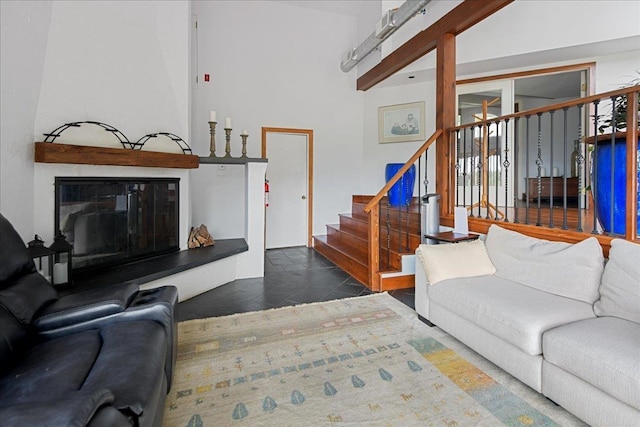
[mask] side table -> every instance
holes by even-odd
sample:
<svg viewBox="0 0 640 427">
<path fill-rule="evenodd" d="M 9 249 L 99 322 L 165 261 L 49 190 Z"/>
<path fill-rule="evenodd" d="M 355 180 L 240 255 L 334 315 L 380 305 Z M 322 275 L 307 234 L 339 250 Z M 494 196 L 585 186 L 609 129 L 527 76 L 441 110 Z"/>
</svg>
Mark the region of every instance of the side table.
<svg viewBox="0 0 640 427">
<path fill-rule="evenodd" d="M 453 243 L 457 243 L 467 241 L 471 241 L 475 240 L 479 238 L 479 234 L 473 233 L 461 234 L 463 233 L 455 233 L 452 231 L 447 231 L 434 234 L 425 234 L 425 238 L 437 241 L 438 242 Z"/>
</svg>

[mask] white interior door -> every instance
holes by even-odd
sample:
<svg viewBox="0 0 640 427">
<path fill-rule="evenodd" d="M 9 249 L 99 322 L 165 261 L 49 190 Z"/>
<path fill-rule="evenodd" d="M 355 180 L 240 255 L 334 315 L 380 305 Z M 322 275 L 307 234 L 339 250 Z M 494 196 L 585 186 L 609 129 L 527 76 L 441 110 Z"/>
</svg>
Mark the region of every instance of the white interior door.
<svg viewBox="0 0 640 427">
<path fill-rule="evenodd" d="M 308 135 L 268 132 L 266 142 L 266 156 L 269 162 L 266 175 L 270 185 L 269 205 L 266 209 L 266 249 L 307 245 L 308 215 Z"/>
</svg>

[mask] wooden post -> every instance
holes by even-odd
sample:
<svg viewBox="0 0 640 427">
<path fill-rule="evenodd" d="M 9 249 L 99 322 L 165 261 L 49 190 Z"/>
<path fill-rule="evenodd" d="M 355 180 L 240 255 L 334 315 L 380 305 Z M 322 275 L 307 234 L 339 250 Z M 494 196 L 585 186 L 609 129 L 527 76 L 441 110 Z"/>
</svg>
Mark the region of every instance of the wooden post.
<svg viewBox="0 0 640 427">
<path fill-rule="evenodd" d="M 436 129 L 443 130 L 454 127 L 456 120 L 456 36 L 452 33 L 445 33 L 437 40 L 436 88 Z M 450 190 L 455 184 L 455 177 L 451 170 L 451 147 L 450 140 L 451 134 L 446 131 L 437 139 L 436 148 L 436 192 L 441 196 L 440 217 L 452 215 L 453 209 L 453 200 Z"/>
<path fill-rule="evenodd" d="M 631 241 L 635 241 L 638 235 L 637 222 L 637 217 L 638 207 L 637 203 L 638 179 L 637 171 L 638 166 L 637 161 L 638 139 L 639 135 L 638 128 L 638 112 L 639 92 L 635 91 L 627 94 L 627 119 L 626 152 L 626 169 L 627 173 L 626 188 L 626 228 L 625 239 Z"/>
<path fill-rule="evenodd" d="M 372 291 L 376 292 L 380 291 L 381 286 L 379 272 L 380 259 L 379 248 L 380 248 L 379 241 L 379 229 L 380 225 L 379 214 L 379 205 L 376 204 L 374 208 L 369 211 L 369 229 L 368 236 L 369 234 L 368 245 L 369 243 L 368 254 L 369 258 L 368 262 L 369 284 Z"/>
</svg>

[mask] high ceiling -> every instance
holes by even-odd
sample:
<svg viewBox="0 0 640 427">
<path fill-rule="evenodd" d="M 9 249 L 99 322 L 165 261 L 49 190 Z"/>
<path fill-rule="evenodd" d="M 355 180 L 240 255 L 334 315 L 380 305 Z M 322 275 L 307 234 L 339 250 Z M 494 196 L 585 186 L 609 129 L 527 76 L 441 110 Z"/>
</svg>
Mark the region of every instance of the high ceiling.
<svg viewBox="0 0 640 427">
<path fill-rule="evenodd" d="M 310 9 L 350 16 L 358 16 L 360 10 L 365 2 L 364 0 L 345 0 L 347 1 L 339 0 L 272 0 Z"/>
</svg>

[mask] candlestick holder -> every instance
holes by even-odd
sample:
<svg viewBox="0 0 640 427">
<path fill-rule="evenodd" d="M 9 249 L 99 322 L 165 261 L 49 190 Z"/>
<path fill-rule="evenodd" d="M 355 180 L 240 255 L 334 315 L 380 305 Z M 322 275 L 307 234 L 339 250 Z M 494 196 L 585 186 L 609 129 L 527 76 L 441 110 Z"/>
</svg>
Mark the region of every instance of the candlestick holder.
<svg viewBox="0 0 640 427">
<path fill-rule="evenodd" d="M 247 158 L 246 145 L 248 136 L 250 136 L 247 134 L 241 134 L 242 142 L 242 153 L 241 158 Z"/>
<path fill-rule="evenodd" d="M 215 121 L 209 121 L 210 131 L 210 157 L 217 157 L 215 153 L 216 149 L 215 144 L 216 146 L 215 139 L 215 130 L 217 122 Z"/>
<path fill-rule="evenodd" d="M 226 153 L 224 157 L 229 158 L 231 157 L 231 148 L 230 143 L 232 128 L 224 128 L 226 135 L 226 142 L 225 153 Z"/>
</svg>

